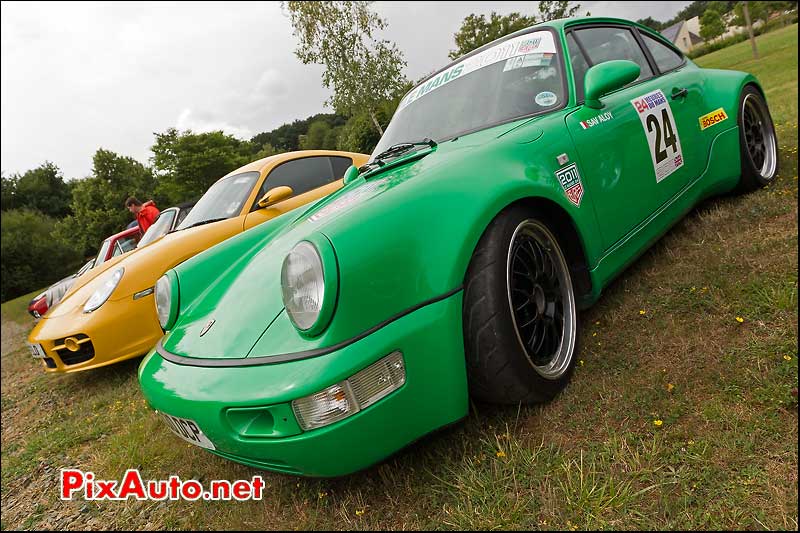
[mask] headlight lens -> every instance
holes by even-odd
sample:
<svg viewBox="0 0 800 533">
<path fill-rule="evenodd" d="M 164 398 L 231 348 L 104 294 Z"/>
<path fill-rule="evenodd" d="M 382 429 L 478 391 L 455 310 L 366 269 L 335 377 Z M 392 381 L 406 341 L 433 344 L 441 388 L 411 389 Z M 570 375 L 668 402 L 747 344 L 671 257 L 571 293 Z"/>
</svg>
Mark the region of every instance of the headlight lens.
<svg viewBox="0 0 800 533">
<path fill-rule="evenodd" d="M 105 303 L 119 283 L 124 273 L 124 268 L 121 267 L 116 269 L 101 287 L 96 290 L 85 304 L 83 310 L 85 313 L 89 313 L 97 309 Z"/>
<path fill-rule="evenodd" d="M 301 331 L 308 331 L 315 325 L 323 308 L 325 296 L 325 282 L 322 259 L 314 245 L 307 241 L 301 241 L 290 252 L 284 260 L 281 273 L 282 296 L 284 305 L 293 324 Z"/>
<path fill-rule="evenodd" d="M 155 286 L 155 303 L 160 325 L 165 331 L 171 328 L 176 321 L 178 308 L 177 303 L 177 283 L 174 283 L 169 274 L 164 274 L 157 282 Z"/>
</svg>

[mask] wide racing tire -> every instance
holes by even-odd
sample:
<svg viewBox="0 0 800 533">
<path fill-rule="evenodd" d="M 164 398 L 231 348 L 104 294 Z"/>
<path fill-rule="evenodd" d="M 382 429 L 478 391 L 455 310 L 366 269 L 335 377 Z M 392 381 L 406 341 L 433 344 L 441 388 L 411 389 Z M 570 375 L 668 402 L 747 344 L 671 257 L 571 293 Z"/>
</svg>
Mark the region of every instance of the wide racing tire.
<svg viewBox="0 0 800 533">
<path fill-rule="evenodd" d="M 467 372 L 470 392 L 476 399 L 499 404 L 538 403 L 551 400 L 566 386 L 574 369 L 578 345 L 578 317 L 573 286 L 567 261 L 556 236 L 538 214 L 522 206 L 513 206 L 500 213 L 487 227 L 474 252 L 466 274 L 463 307 L 463 322 Z"/>
<path fill-rule="evenodd" d="M 748 85 L 743 88 L 740 96 L 737 117 L 740 135 L 741 178 L 737 188 L 737 192 L 750 192 L 766 186 L 773 181 L 778 171 L 778 145 L 774 125 L 764 98 L 758 89 L 752 85 Z"/>
</svg>

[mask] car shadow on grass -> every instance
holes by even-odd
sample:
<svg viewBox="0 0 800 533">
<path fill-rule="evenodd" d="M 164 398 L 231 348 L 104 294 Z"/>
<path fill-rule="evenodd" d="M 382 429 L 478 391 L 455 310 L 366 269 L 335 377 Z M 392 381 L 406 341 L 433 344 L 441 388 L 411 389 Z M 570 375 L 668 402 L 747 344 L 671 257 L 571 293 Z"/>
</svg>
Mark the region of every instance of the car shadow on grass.
<svg viewBox="0 0 800 533">
<path fill-rule="evenodd" d="M 87 395 L 98 393 L 110 387 L 117 387 L 136 381 L 138 368 L 143 356 L 140 356 L 114 364 L 94 369 L 73 373 L 62 374 L 57 377 L 58 381 L 69 388 L 81 391 Z"/>
</svg>

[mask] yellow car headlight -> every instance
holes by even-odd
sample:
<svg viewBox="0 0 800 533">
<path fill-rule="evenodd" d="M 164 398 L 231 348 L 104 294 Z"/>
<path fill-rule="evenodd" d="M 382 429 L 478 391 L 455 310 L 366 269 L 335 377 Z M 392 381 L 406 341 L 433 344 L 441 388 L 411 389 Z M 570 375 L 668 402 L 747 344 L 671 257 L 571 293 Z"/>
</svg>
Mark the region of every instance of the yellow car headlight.
<svg viewBox="0 0 800 533">
<path fill-rule="evenodd" d="M 121 280 L 124 273 L 124 268 L 121 267 L 113 271 L 111 275 L 107 277 L 105 283 L 92 294 L 85 304 L 83 309 L 84 313 L 90 313 L 102 306 L 108 299 Z"/>
</svg>

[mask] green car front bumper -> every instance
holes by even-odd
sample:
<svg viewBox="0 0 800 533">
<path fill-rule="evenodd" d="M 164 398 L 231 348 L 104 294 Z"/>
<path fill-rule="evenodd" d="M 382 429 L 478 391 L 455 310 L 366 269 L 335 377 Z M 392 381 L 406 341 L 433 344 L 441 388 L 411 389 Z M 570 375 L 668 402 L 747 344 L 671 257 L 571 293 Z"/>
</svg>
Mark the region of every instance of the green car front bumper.
<svg viewBox="0 0 800 533">
<path fill-rule="evenodd" d="M 193 420 L 216 448 L 213 452 L 226 458 L 255 467 L 298 475 L 327 477 L 345 475 L 375 464 L 426 434 L 465 417 L 469 408 L 461 322 L 463 290 L 447 298 L 413 311 L 341 350 L 322 356 L 290 362 L 253 366 L 208 367 L 179 364 L 166 360 L 155 349 L 144 359 L 139 370 L 141 388 L 148 402 L 154 409 L 173 416 Z M 290 402 L 317 392 L 354 374 L 394 351 L 402 352 L 405 364 L 406 379 L 402 387 L 354 415 L 324 427 L 303 432 L 294 418 Z"/>
</svg>

